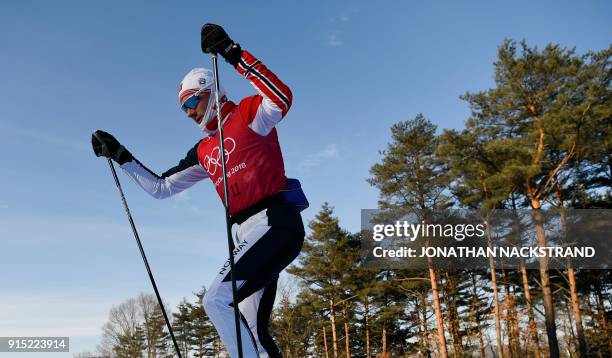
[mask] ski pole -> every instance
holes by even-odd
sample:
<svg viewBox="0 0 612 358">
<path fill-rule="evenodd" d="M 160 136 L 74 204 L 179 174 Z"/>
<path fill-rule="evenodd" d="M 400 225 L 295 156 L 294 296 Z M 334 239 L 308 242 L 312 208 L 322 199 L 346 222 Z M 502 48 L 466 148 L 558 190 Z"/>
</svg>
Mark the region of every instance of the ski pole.
<svg viewBox="0 0 612 358">
<path fill-rule="evenodd" d="M 234 246 L 232 238 L 229 208 L 229 202 L 226 167 L 223 132 L 220 96 L 220 87 L 219 82 L 217 57 L 215 53 L 211 54 L 213 64 L 215 87 L 215 97 L 217 109 L 217 116 L 219 136 L 219 145 L 222 167 L 225 212 L 229 254 L 231 280 L 235 322 L 237 341 L 237 345 L 239 358 L 243 358 L 240 324 L 240 313 L 237 298 L 237 289 L 235 273 L 234 250 Z"/>
<path fill-rule="evenodd" d="M 172 339 L 174 346 L 179 358 L 182 358 L 180 350 L 164 307 L 158 290 L 142 245 L 136 228 L 129 209 L 117 175 L 113 164 L 110 158 L 107 159 L 118 190 L 120 194 L 124 209 L 128 217 L 134 236 L 136 240 L 142 257 L 154 290 L 163 315 L 168 329 Z"/>
</svg>

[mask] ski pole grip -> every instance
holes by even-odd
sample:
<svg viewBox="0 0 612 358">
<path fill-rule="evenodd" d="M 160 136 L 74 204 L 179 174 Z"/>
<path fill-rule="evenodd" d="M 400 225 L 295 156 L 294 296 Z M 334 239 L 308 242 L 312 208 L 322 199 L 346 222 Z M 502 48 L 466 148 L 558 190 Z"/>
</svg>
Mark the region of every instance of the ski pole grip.
<svg viewBox="0 0 612 358">
<path fill-rule="evenodd" d="M 104 156 L 110 158 L 111 153 L 110 152 L 108 147 L 104 141 L 101 138 L 97 132 L 98 131 L 92 132 L 92 136 L 96 138 L 97 141 L 96 146 L 97 146 L 103 150 L 99 153 L 101 154 L 95 153 L 97 157 Z"/>
</svg>

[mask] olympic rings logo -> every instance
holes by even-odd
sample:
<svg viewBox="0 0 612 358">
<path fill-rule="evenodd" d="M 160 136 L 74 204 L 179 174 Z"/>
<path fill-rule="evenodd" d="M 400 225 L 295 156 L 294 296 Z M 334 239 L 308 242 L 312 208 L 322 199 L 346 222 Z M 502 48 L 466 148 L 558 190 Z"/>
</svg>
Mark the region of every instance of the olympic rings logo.
<svg viewBox="0 0 612 358">
<path fill-rule="evenodd" d="M 214 147 L 210 154 L 205 156 L 203 163 L 203 167 L 208 171 L 209 175 L 214 176 L 218 168 L 222 168 L 221 159 L 221 154 L 219 146 Z M 230 154 L 234 151 L 236 147 L 236 143 L 234 139 L 230 137 L 228 137 L 223 140 L 224 146 L 225 165 L 229 160 Z"/>
</svg>

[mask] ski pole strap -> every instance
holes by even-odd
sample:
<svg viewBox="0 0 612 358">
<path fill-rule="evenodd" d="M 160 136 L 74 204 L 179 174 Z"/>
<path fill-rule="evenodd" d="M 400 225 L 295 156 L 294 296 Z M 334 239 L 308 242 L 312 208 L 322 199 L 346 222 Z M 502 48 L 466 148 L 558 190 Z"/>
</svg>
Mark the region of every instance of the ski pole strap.
<svg viewBox="0 0 612 358">
<path fill-rule="evenodd" d="M 232 224 L 241 224 L 253 215 L 274 205 L 283 203 L 293 205 L 300 211 L 302 211 L 308 207 L 309 203 L 302 190 L 299 180 L 289 178 L 287 181 L 287 185 L 286 189 L 280 191 L 254 204 L 234 215 L 230 219 Z"/>
</svg>

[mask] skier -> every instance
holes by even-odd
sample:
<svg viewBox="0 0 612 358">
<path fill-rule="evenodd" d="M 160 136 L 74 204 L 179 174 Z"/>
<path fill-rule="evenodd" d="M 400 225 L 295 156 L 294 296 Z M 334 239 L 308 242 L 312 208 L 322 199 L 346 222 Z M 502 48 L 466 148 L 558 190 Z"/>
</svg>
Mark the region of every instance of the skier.
<svg viewBox="0 0 612 358">
<path fill-rule="evenodd" d="M 268 324 L 274 301 L 279 273 L 297 257 L 301 249 L 305 234 L 300 212 L 308 205 L 297 180 L 285 177 L 284 164 L 275 127 L 288 112 L 292 101 L 292 94 L 289 88 L 259 60 L 230 39 L 221 26 L 206 23 L 201 32 L 201 50 L 219 54 L 257 89 L 258 94 L 244 98 L 237 104 L 229 100 L 224 90 L 220 89 L 221 107 L 231 222 L 238 225 L 235 240 L 235 273 L 240 314 L 240 328 L 244 357 L 281 357 L 281 353 L 269 333 Z M 160 176 L 148 169 L 109 133 L 98 131 L 91 137 L 95 155 L 112 158 L 141 187 L 155 198 L 162 199 L 178 193 L 206 178 L 210 178 L 223 202 L 224 196 L 217 124 L 213 74 L 209 69 L 195 68 L 186 75 L 180 84 L 178 96 L 182 110 L 204 131 L 205 137 L 189 150 L 184 158 Z M 229 259 L 219 270 L 203 301 L 205 310 L 216 328 L 231 357 L 238 357 L 237 339 L 234 317 Z"/>
</svg>

